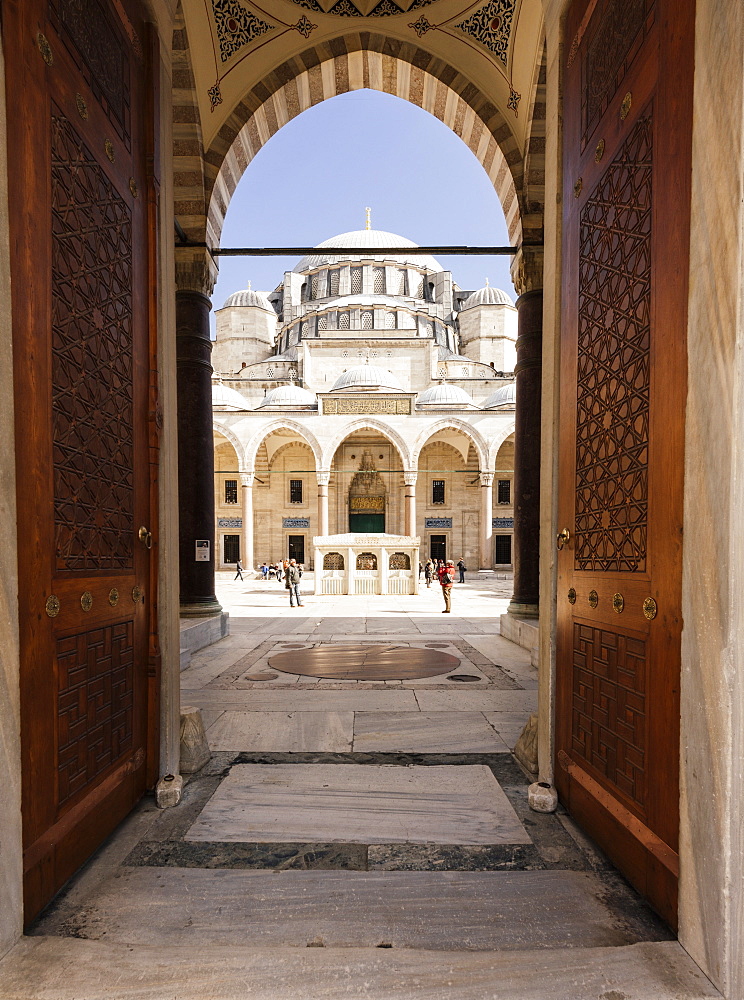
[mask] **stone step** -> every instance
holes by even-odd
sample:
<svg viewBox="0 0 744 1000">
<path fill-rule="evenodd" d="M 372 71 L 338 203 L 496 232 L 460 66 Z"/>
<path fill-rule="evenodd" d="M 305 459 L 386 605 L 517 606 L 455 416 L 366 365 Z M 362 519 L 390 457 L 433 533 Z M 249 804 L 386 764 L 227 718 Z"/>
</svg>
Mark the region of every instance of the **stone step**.
<svg viewBox="0 0 744 1000">
<path fill-rule="evenodd" d="M 160 945 L 154 935 L 152 944 L 136 946 L 63 938 L 24 938 L 0 964 L 0 996 L 5 1000 L 122 1000 L 268 1000 L 455 1000 L 610 1000 L 706 1000 L 721 997 L 677 942 L 647 943 L 621 947 L 489 953 L 390 949 L 268 948 L 198 944 L 176 947 Z"/>
</svg>

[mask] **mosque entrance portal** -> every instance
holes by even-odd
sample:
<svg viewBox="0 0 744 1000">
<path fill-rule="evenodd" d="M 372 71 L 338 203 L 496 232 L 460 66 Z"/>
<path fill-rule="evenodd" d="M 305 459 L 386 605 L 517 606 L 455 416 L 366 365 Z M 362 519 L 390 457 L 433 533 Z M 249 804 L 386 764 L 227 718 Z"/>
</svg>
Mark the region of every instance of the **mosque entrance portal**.
<svg viewBox="0 0 744 1000">
<path fill-rule="evenodd" d="M 377 471 L 370 451 L 365 450 L 362 456 L 358 471 L 353 477 L 349 491 L 349 531 L 353 533 L 385 533 L 386 488 L 382 478 Z"/>
</svg>

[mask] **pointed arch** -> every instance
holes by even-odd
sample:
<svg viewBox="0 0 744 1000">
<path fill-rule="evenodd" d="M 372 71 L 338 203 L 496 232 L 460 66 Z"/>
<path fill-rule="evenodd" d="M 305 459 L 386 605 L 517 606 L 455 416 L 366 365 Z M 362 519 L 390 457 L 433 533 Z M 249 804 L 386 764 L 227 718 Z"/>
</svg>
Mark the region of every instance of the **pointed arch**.
<svg viewBox="0 0 744 1000">
<path fill-rule="evenodd" d="M 235 451 L 238 461 L 238 468 L 241 473 L 248 471 L 248 467 L 245 462 L 245 453 L 243 444 L 235 433 L 231 429 L 214 419 L 213 422 L 213 430 L 221 435 L 231 444 Z"/>
<path fill-rule="evenodd" d="M 465 421 L 455 418 L 443 418 L 429 425 L 421 431 L 414 445 L 412 452 L 412 463 L 411 468 L 417 468 L 421 451 L 426 444 L 438 433 L 444 430 L 455 430 L 461 433 L 469 439 L 475 450 L 478 458 L 480 469 L 491 468 L 487 464 L 488 446 L 480 433 L 471 425 Z"/>
<path fill-rule="evenodd" d="M 512 419 L 495 433 L 489 443 L 487 463 L 486 469 L 490 470 L 495 469 L 498 452 L 503 443 L 515 432 L 515 420 Z"/>
<path fill-rule="evenodd" d="M 265 439 L 277 431 L 290 431 L 310 447 L 313 453 L 317 469 L 323 468 L 322 461 L 322 449 L 316 437 L 297 421 L 279 418 L 259 427 L 247 443 L 245 449 L 246 466 L 249 471 L 253 471 L 258 450 Z"/>
<path fill-rule="evenodd" d="M 326 445 L 324 451 L 324 462 L 321 468 L 330 469 L 336 452 L 342 443 L 350 436 L 359 431 L 374 431 L 389 441 L 397 450 L 404 470 L 411 468 L 409 447 L 399 433 L 383 423 L 372 418 L 361 418 L 348 423 Z"/>
</svg>

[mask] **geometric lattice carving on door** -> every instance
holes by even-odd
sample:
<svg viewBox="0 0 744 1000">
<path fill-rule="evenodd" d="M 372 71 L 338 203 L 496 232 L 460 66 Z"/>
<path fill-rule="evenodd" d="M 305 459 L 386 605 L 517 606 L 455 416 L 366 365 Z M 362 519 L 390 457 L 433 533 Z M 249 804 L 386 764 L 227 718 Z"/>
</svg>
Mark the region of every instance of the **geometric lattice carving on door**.
<svg viewBox="0 0 744 1000">
<path fill-rule="evenodd" d="M 585 48 L 582 69 L 582 136 L 581 149 L 585 147 L 605 111 L 617 92 L 628 69 L 653 23 L 655 0 L 608 0 L 597 27 Z"/>
<path fill-rule="evenodd" d="M 572 713 L 572 749 L 641 807 L 645 803 L 646 653 L 644 641 L 604 630 L 574 623 Z"/>
<path fill-rule="evenodd" d="M 52 407 L 55 523 L 57 570 L 102 570 L 131 568 L 133 556 L 133 399 L 132 376 L 132 224 L 130 210 L 65 117 L 52 118 Z"/>
<path fill-rule="evenodd" d="M 58 684 L 58 775 L 60 804 L 85 787 L 133 746 L 133 621 L 127 621 L 57 640 Z"/>
<path fill-rule="evenodd" d="M 575 568 L 579 570 L 630 572 L 645 570 L 647 538 L 652 197 L 652 122 L 650 116 L 639 120 L 614 161 L 610 164 L 581 212 L 578 322 L 575 536 Z"/>
</svg>

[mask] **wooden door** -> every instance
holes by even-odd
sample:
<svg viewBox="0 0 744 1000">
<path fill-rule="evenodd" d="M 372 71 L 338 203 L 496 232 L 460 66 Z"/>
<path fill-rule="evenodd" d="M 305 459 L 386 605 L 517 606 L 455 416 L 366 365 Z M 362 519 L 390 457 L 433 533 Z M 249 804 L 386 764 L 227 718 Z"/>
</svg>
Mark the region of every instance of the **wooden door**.
<svg viewBox="0 0 744 1000">
<path fill-rule="evenodd" d="M 154 331 L 149 218 L 157 189 L 146 169 L 146 153 L 154 150 L 153 93 L 144 94 L 149 73 L 148 40 L 133 3 L 122 0 L 5 0 L 3 11 L 9 121 L 11 238 L 20 582 L 22 774 L 26 921 L 32 918 L 135 804 L 155 774 L 157 657 L 152 599 L 155 566 L 148 531 L 154 530 L 151 507 L 157 444 L 153 382 Z"/>
<path fill-rule="evenodd" d="M 676 923 L 679 807 L 679 705 L 684 414 L 686 391 L 686 314 L 689 231 L 694 0 L 576 0 L 569 14 L 565 74 L 563 301 L 561 387 L 559 527 L 569 535 L 559 539 L 556 785 L 567 808 L 672 926 Z"/>
</svg>

